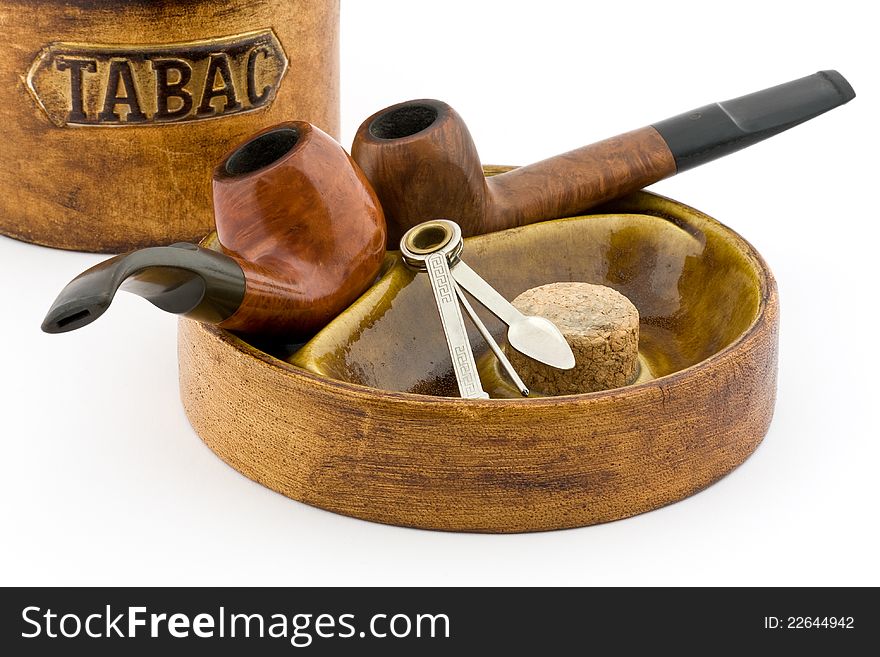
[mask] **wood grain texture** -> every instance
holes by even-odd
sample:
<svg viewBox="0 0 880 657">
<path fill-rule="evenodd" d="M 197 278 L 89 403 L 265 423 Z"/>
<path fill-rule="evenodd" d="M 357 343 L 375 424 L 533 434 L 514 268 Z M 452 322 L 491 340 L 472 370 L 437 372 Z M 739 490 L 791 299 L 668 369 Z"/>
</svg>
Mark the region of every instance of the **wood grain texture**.
<svg viewBox="0 0 880 657">
<path fill-rule="evenodd" d="M 734 342 L 697 364 L 654 380 L 610 391 L 543 399 L 474 401 L 377 390 L 316 375 L 267 355 L 224 331 L 182 319 L 179 344 L 181 396 L 187 414 L 197 433 L 221 458 L 248 477 L 297 500 L 332 511 L 372 521 L 432 529 L 485 532 L 539 531 L 588 525 L 628 517 L 677 501 L 706 487 L 739 465 L 754 451 L 768 430 L 776 398 L 778 303 L 775 281 L 760 256 L 743 239 L 703 215 L 706 229 L 724 233 L 749 263 L 760 283 L 760 301 L 754 321 Z"/>
<path fill-rule="evenodd" d="M 489 232 L 542 220 L 577 215 L 604 202 L 620 197 L 675 174 L 675 161 L 665 142 L 656 130 L 649 126 L 607 139 L 486 180 L 490 199 L 485 224 Z"/>
<path fill-rule="evenodd" d="M 217 231 L 222 251 L 236 260 L 245 274 L 246 292 L 238 311 L 219 325 L 223 328 L 264 335 L 281 334 L 290 339 L 308 337 L 331 321 L 374 282 L 385 256 L 386 227 L 381 206 L 363 174 L 337 141 L 306 122 L 287 122 L 260 132 L 234 151 L 216 168 L 213 181 Z M 278 135 L 290 135 L 279 158 L 252 171 L 229 173 L 229 162 L 253 146 L 259 158 Z"/>
<path fill-rule="evenodd" d="M 578 215 L 599 204 L 624 195 L 675 174 L 675 161 L 664 140 L 653 127 L 642 128 L 486 179 L 472 138 L 462 118 L 447 104 L 434 100 L 419 100 L 399 104 L 378 112 L 363 122 L 356 134 L 351 153 L 371 181 L 384 208 L 389 227 L 389 247 L 394 249 L 405 231 L 423 221 L 444 218 L 459 222 L 464 236 L 477 235 L 556 218 Z"/>
<path fill-rule="evenodd" d="M 169 0 L 163 2 L 90 0 L 38 2 L 0 0 L 0 22 L 7 37 L 4 56 L 0 58 L 0 80 L 9 97 L 0 107 L 7 152 L 0 165 L 0 232 L 18 239 L 61 248 L 105 252 L 116 252 L 177 241 L 197 241 L 212 229 L 211 172 L 218 159 L 235 143 L 260 129 L 286 119 L 308 120 L 335 136 L 339 128 L 338 63 L 338 0 Z M 27 78 L 33 63 L 49 45 L 58 42 L 93 45 L 113 44 L 135 48 L 210 40 L 272 29 L 289 63 L 273 101 L 252 111 L 215 117 L 209 108 L 196 120 L 173 124 L 144 123 L 109 127 L 54 125 L 28 87 Z M 202 108 L 197 88 L 209 70 L 204 62 L 192 70 L 193 114 Z M 143 104 L 155 90 L 155 82 L 137 87 Z M 59 70 L 56 62 L 55 74 L 67 85 L 72 79 L 70 69 Z M 119 95 L 123 95 L 127 69 L 118 69 Z M 247 105 L 249 96 L 239 87 L 236 103 Z M 250 91 L 255 102 L 263 91 L 262 84 Z M 215 71 L 216 87 L 222 87 L 222 71 Z M 212 100 L 215 108 L 222 108 L 223 97 Z M 167 81 L 173 85 L 177 74 L 172 71 Z M 100 76 L 84 68 L 86 76 Z M 261 51 L 254 61 L 263 63 Z M 135 56 L 132 66 L 142 66 Z M 234 73 L 245 77 L 246 69 Z"/>
</svg>

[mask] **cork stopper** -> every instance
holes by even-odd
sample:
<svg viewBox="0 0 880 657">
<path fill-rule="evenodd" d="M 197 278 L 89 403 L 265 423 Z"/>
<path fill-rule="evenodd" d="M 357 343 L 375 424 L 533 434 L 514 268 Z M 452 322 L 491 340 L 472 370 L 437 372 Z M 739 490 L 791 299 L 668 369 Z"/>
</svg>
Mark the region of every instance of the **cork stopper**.
<svg viewBox="0 0 880 657">
<path fill-rule="evenodd" d="M 565 337 L 574 352 L 576 363 L 572 370 L 560 370 L 535 361 L 505 344 L 505 350 L 511 362 L 529 388 L 536 392 L 547 395 L 577 394 L 609 389 L 631 384 L 639 375 L 638 353 L 639 317 L 637 309 L 625 296 L 608 287 L 577 282 L 562 282 L 545 285 L 527 290 L 513 300 L 513 305 L 524 314 L 541 316 L 555 323 Z"/>
</svg>

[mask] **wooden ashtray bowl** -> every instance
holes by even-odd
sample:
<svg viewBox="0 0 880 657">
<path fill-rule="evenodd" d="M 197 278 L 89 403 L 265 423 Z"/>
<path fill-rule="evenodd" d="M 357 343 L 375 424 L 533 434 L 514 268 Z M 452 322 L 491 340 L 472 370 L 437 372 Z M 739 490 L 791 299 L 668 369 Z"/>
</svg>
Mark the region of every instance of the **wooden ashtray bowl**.
<svg viewBox="0 0 880 657">
<path fill-rule="evenodd" d="M 453 397 L 454 380 L 427 281 L 396 265 L 392 254 L 377 285 L 305 346 L 252 345 L 225 331 L 182 319 L 179 346 L 181 392 L 185 410 L 198 434 L 224 460 L 246 476 L 292 498 L 328 510 L 373 521 L 431 529 L 494 532 L 536 531 L 582 526 L 631 516 L 677 501 L 704 488 L 743 462 L 766 435 L 774 408 L 777 366 L 778 299 L 774 279 L 760 255 L 739 235 L 704 214 L 669 199 L 641 192 L 599 209 L 595 215 L 559 220 L 467 240 L 464 259 L 508 299 L 537 284 L 571 280 L 609 285 L 626 295 L 640 311 L 642 375 L 634 385 L 598 393 L 531 399 L 464 400 Z M 512 396 L 486 355 L 479 359 L 488 391 L 495 397 Z M 503 337 L 503 326 L 481 313 L 497 337 Z"/>
</svg>

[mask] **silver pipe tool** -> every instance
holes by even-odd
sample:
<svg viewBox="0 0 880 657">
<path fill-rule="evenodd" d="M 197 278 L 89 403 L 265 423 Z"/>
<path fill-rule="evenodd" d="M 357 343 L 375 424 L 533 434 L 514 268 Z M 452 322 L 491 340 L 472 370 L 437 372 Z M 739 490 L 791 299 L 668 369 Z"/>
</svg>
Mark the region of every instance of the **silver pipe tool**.
<svg viewBox="0 0 880 657">
<path fill-rule="evenodd" d="M 465 263 L 461 261 L 463 241 L 460 227 L 454 222 L 447 220 L 434 220 L 414 226 L 403 236 L 400 246 L 404 262 L 412 269 L 428 273 L 453 365 L 460 393 L 463 398 L 488 398 L 481 384 L 459 305 L 459 301 L 482 336 L 522 395 L 528 397 L 529 391 L 504 353 L 473 309 L 462 288 L 509 326 L 508 341 L 511 346 L 531 358 L 560 369 L 571 369 L 575 363 L 574 355 L 563 335 L 553 323 L 541 317 L 525 316 L 515 308 Z"/>
</svg>

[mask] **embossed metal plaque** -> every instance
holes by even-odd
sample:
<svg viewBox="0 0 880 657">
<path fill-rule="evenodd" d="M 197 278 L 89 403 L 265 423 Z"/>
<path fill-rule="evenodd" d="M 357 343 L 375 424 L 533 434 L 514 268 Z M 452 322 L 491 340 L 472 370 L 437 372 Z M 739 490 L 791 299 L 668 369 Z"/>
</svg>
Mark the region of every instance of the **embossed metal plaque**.
<svg viewBox="0 0 880 657">
<path fill-rule="evenodd" d="M 278 39 L 271 29 L 239 35 L 193 42 L 157 45 L 107 45 L 55 42 L 45 47 L 34 62 L 27 76 L 27 86 L 51 121 L 58 126 L 127 126 L 168 124 L 217 118 L 255 110 L 271 105 L 288 66 L 288 60 Z"/>
</svg>

